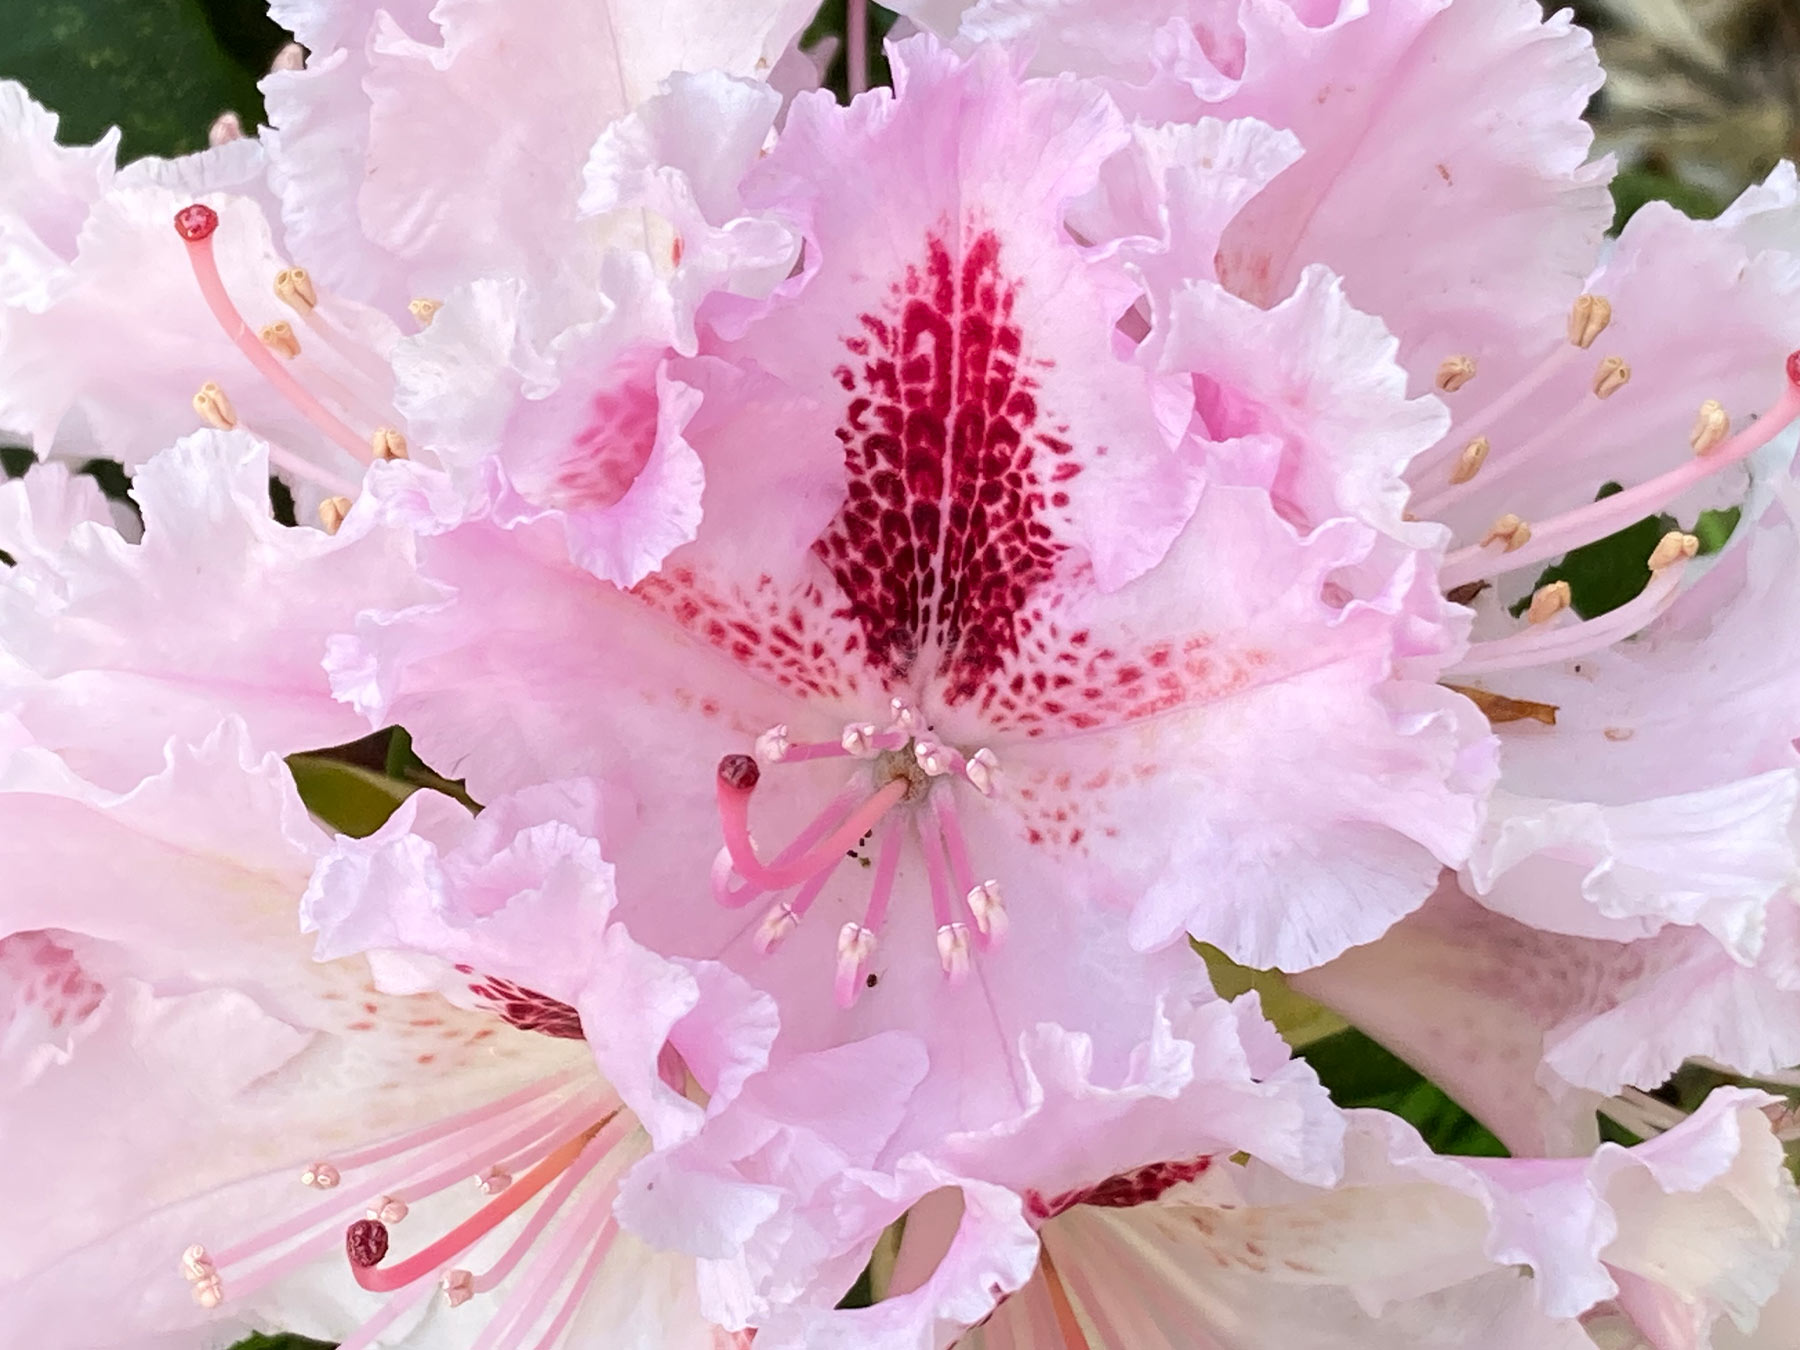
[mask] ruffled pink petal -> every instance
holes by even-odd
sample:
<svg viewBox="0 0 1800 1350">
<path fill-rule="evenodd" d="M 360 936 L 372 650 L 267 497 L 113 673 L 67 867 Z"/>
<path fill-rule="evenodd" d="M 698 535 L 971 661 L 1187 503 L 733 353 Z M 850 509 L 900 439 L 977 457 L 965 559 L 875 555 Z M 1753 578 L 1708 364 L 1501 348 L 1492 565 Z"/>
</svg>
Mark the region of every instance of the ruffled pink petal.
<svg viewBox="0 0 1800 1350">
<path fill-rule="evenodd" d="M 228 714 L 243 718 L 259 746 L 285 753 L 353 740 L 367 728 L 332 697 L 321 663 L 328 634 L 346 625 L 361 607 L 430 594 L 410 575 L 408 541 L 392 530 L 351 531 L 334 538 L 316 530 L 283 527 L 270 518 L 266 448 L 243 432 L 195 434 L 142 468 L 133 487 L 145 519 L 143 542 L 130 545 L 113 530 L 79 526 L 55 554 L 41 553 L 0 588 L 8 656 L 19 672 L 7 678 L 9 706 L 45 745 L 63 752 L 82 773 L 117 788 L 134 783 L 162 760 L 163 744 L 172 734 L 199 740 Z M 24 490 L 33 508 L 31 531 L 57 529 L 58 507 L 40 528 L 30 494 L 35 474 Z"/>
</svg>

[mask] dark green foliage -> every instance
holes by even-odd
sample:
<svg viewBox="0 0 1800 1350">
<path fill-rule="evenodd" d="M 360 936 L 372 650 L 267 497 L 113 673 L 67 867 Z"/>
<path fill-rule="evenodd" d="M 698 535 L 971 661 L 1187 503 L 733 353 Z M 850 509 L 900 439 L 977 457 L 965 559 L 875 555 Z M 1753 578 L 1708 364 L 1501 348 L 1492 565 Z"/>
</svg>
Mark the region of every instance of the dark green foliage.
<svg viewBox="0 0 1800 1350">
<path fill-rule="evenodd" d="M 1335 1102 L 1344 1107 L 1372 1107 L 1392 1112 L 1411 1123 L 1437 1153 L 1445 1154 L 1506 1157 L 1506 1150 L 1496 1137 L 1435 1086 L 1372 1039 L 1352 1028 L 1312 1042 L 1300 1054 L 1312 1065 Z"/>
<path fill-rule="evenodd" d="M 38 100 L 62 116 L 60 138 L 66 143 L 94 142 L 113 124 L 123 131 L 122 159 L 185 153 L 205 147 L 209 125 L 222 111 L 233 110 L 251 127 L 261 120 L 263 105 L 255 84 L 283 36 L 253 0 L 5 0 L 5 22 L 0 24 L 0 76 L 23 81 Z"/>
</svg>

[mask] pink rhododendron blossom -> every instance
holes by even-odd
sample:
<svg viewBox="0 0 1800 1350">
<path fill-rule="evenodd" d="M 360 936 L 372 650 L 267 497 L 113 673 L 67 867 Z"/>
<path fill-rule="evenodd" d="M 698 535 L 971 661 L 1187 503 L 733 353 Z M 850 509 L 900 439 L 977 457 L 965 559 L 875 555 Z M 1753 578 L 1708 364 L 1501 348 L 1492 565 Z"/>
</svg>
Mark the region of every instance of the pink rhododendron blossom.
<svg viewBox="0 0 1800 1350">
<path fill-rule="evenodd" d="M 1791 1330 L 1766 1303 L 1788 1262 L 1782 1246 L 1795 1217 L 1793 1189 L 1757 1094 L 1721 1090 L 1677 1130 L 1631 1150 L 1605 1144 L 1591 1158 L 1559 1160 L 1434 1157 L 1410 1128 L 1384 1113 L 1349 1111 L 1345 1177 L 1333 1189 L 1304 1186 L 1262 1165 L 1218 1160 L 1190 1181 L 1152 1197 L 1090 1201 L 1051 1218 L 1040 1231 L 1046 1257 L 1033 1281 L 955 1345 L 1171 1348 L 1201 1343 L 1242 1350 L 1372 1344 L 1418 1350 L 1590 1349 L 1594 1344 L 1705 1345 L 1778 1346 Z"/>
<path fill-rule="evenodd" d="M 922 41 L 895 49 L 900 87 L 844 109 L 803 97 L 742 195 L 806 235 L 808 262 L 766 309 L 671 372 L 703 397 L 683 432 L 706 474 L 698 534 L 628 592 L 567 563 L 559 539 L 467 525 L 421 541 L 424 574 L 445 587 L 443 601 L 366 618 L 330 659 L 339 690 L 377 721 L 404 721 L 428 759 L 466 777 L 478 798 L 563 774 L 596 774 L 618 804 L 605 840 L 632 933 L 658 950 L 720 958 L 778 996 L 795 1048 L 829 1045 L 892 1026 L 918 1036 L 945 1075 L 911 1104 L 919 1139 L 989 1125 L 1020 1109 L 1016 1039 L 1040 1020 L 1093 1031 L 1115 1056 L 1137 1041 L 1158 984 L 1192 961 L 1173 941 L 1187 929 L 1257 963 L 1310 965 L 1376 935 L 1419 902 L 1472 836 L 1488 745 L 1480 717 L 1432 678 L 1460 653 L 1459 625 L 1432 583 L 1430 537 L 1404 545 L 1345 515 L 1302 533 L 1278 510 L 1265 469 L 1275 453 L 1328 455 L 1315 427 L 1338 384 L 1358 382 L 1398 461 L 1442 432 L 1441 412 L 1405 397 L 1385 333 L 1349 316 L 1321 276 L 1333 368 L 1281 427 L 1224 445 L 1193 419 L 1193 367 L 1118 344 L 1111 325 L 1138 292 L 1119 262 L 1071 241 L 1062 220 L 1131 137 L 1104 96 L 1075 82 L 1023 81 L 1002 52 L 962 60 Z M 372 481 L 388 513 L 416 512 L 426 471 L 405 465 Z"/>
<path fill-rule="evenodd" d="M 476 1335 L 606 1336 L 624 1345 L 714 1350 L 730 1340 L 699 1315 L 692 1259 L 652 1251 L 614 1225 L 610 1203 L 622 1173 L 652 1147 L 648 1132 L 691 1127 L 686 1089 L 719 1111 L 766 1050 L 773 1027 L 768 1004 L 729 979 L 661 961 L 606 930 L 605 869 L 583 868 L 575 888 L 547 830 L 528 819 L 487 821 L 449 862 L 458 875 L 442 899 L 447 917 L 555 905 L 568 941 L 583 933 L 614 956 L 562 988 L 580 1007 L 488 972 L 463 975 L 421 953 L 313 960 L 294 924 L 294 903 L 328 840 L 306 818 L 280 760 L 251 752 L 242 722 L 230 721 L 198 745 L 172 741 L 165 766 L 122 794 L 87 784 L 43 746 L 16 744 L 0 760 L 0 834 L 9 879 L 0 936 L 0 985 L 8 999 L 0 1062 L 7 1084 L 0 1139 L 42 1171 L 16 1188 L 0 1268 L 0 1326 L 9 1342 L 121 1348 L 206 1320 L 286 1327 L 354 1346 L 463 1344 Z M 474 824 L 457 806 L 437 823 L 447 840 Z M 327 861 L 320 885 L 337 886 L 340 863 Z M 537 1196 L 524 1227 L 505 1218 Z M 596 1073 L 597 1059 L 618 1066 L 611 1086 Z M 390 1244 L 395 1256 L 356 1266 Z"/>
</svg>

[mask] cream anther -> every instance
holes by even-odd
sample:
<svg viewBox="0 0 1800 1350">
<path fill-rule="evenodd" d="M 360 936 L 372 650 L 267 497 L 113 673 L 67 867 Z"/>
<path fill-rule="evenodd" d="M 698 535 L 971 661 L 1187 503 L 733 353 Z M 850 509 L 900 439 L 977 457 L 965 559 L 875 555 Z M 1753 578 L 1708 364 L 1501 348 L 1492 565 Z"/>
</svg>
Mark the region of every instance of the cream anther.
<svg viewBox="0 0 1800 1350">
<path fill-rule="evenodd" d="M 1556 581 L 1539 588 L 1533 595 L 1527 613 L 1528 622 L 1542 625 L 1572 606 L 1573 599 L 1571 585 L 1566 581 Z"/>
<path fill-rule="evenodd" d="M 1477 436 L 1468 443 L 1460 453 L 1450 475 L 1450 484 L 1459 485 L 1472 480 L 1481 469 L 1491 450 L 1491 444 L 1487 436 Z"/>
<path fill-rule="evenodd" d="M 376 1197 L 370 1204 L 366 1212 L 368 1219 L 388 1225 L 397 1224 L 405 1219 L 410 1211 L 405 1202 L 389 1196 L 383 1195 Z"/>
<path fill-rule="evenodd" d="M 1008 923 L 1000 886 L 998 880 L 988 879 L 969 889 L 966 898 L 966 902 L 979 930 L 992 941 L 998 941 L 1005 933 Z"/>
<path fill-rule="evenodd" d="M 960 755 L 934 741 L 919 738 L 914 745 L 914 756 L 919 766 L 928 776 L 935 777 L 943 776 L 956 771 L 960 763 Z"/>
<path fill-rule="evenodd" d="M 868 963 L 875 951 L 877 944 L 876 934 L 872 929 L 854 921 L 849 921 L 843 926 L 838 936 L 835 990 L 838 1003 L 843 1007 L 851 1007 L 860 993 Z"/>
<path fill-rule="evenodd" d="M 1686 561 L 1696 556 L 1699 549 L 1699 539 L 1694 535 L 1678 531 L 1672 531 L 1664 535 L 1648 559 L 1647 566 L 1653 574 L 1677 563 Z"/>
<path fill-rule="evenodd" d="M 408 443 L 404 435 L 392 427 L 383 426 L 377 428 L 370 436 L 370 448 L 376 460 L 403 460 L 409 457 Z"/>
<path fill-rule="evenodd" d="M 1631 377 L 1631 370 L 1627 362 L 1617 356 L 1605 357 L 1596 370 L 1592 384 L 1593 393 L 1600 399 L 1609 398 L 1628 383 Z"/>
<path fill-rule="evenodd" d="M 216 1309 L 225 1300 L 221 1281 L 215 1276 L 195 1284 L 193 1288 L 193 1297 L 198 1305 L 209 1310 Z"/>
<path fill-rule="evenodd" d="M 208 132 L 208 145 L 213 148 L 244 138 L 244 129 L 240 117 L 233 111 L 228 110 L 217 117 L 210 126 Z"/>
<path fill-rule="evenodd" d="M 785 757 L 790 745 L 789 730 L 787 724 L 778 724 L 761 733 L 756 739 L 753 748 L 757 759 L 768 764 L 779 764 Z"/>
<path fill-rule="evenodd" d="M 422 328 L 429 327 L 436 315 L 443 307 L 443 301 L 429 298 L 416 298 L 409 302 L 409 311 Z"/>
<path fill-rule="evenodd" d="M 489 1168 L 475 1179 L 477 1187 L 483 1195 L 492 1196 L 501 1193 L 511 1185 L 514 1179 L 511 1173 L 496 1165 Z"/>
<path fill-rule="evenodd" d="M 299 356 L 301 348 L 290 324 L 286 321 L 279 321 L 263 327 L 259 332 L 259 337 L 263 344 L 287 359 L 293 359 Z"/>
<path fill-rule="evenodd" d="M 181 1257 L 181 1270 L 184 1277 L 191 1283 L 217 1277 L 216 1267 L 206 1248 L 199 1244 L 194 1244 L 185 1249 Z"/>
<path fill-rule="evenodd" d="M 1498 518 L 1480 541 L 1480 548 L 1496 543 L 1503 544 L 1505 552 L 1512 552 L 1524 546 L 1531 538 L 1531 527 L 1515 514 L 1507 513 Z"/>
<path fill-rule="evenodd" d="M 1470 356 L 1458 354 L 1447 358 L 1439 365 L 1434 383 L 1439 391 L 1453 393 L 1461 389 L 1475 376 L 1477 369 L 1475 361 Z"/>
<path fill-rule="evenodd" d="M 449 1306 L 457 1307 L 469 1301 L 475 1293 L 473 1273 L 466 1269 L 454 1268 L 445 1272 L 440 1279 L 440 1287 L 444 1293 Z"/>
<path fill-rule="evenodd" d="M 969 782 L 982 796 L 992 796 L 994 792 L 994 778 L 999 766 L 997 758 L 990 749 L 980 748 L 970 757 L 964 771 Z"/>
<path fill-rule="evenodd" d="M 760 955 L 766 956 L 775 951 L 798 927 L 802 917 L 788 902 L 784 901 L 772 906 L 761 921 L 753 938 L 753 944 Z"/>
<path fill-rule="evenodd" d="M 879 752 L 874 740 L 879 730 L 873 723 L 848 723 L 843 730 L 840 740 L 841 747 L 848 754 L 855 757 L 871 757 Z"/>
<path fill-rule="evenodd" d="M 219 430 L 231 430 L 239 425 L 234 407 L 218 384 L 207 381 L 193 398 L 193 407 L 208 424 Z"/>
<path fill-rule="evenodd" d="M 905 732 L 910 735 L 915 733 L 924 726 L 923 717 L 909 701 L 900 697 L 895 697 L 890 700 L 890 711 L 892 719 L 892 729 Z"/>
<path fill-rule="evenodd" d="M 309 314 L 317 305 L 317 294 L 308 274 L 303 268 L 288 268 L 278 272 L 274 282 L 274 291 L 278 298 L 302 315 Z"/>
<path fill-rule="evenodd" d="M 1730 417 L 1718 401 L 1709 399 L 1702 404 L 1690 435 L 1690 443 L 1696 454 L 1704 455 L 1720 444 L 1728 437 L 1730 429 Z"/>
<path fill-rule="evenodd" d="M 970 967 L 970 939 L 967 927 L 960 923 L 952 923 L 941 927 L 937 930 L 936 937 L 941 966 L 947 978 L 953 982 L 959 982 L 968 975 Z"/>
<path fill-rule="evenodd" d="M 338 1169 L 328 1162 L 318 1162 L 306 1167 L 301 1176 L 302 1184 L 310 1188 L 321 1190 L 329 1190 L 339 1185 L 341 1177 Z"/>
<path fill-rule="evenodd" d="M 333 535 L 337 533 L 353 504 L 349 497 L 337 496 L 321 501 L 318 508 L 318 514 L 322 525 L 326 532 Z"/>
<path fill-rule="evenodd" d="M 1568 322 L 1568 341 L 1581 349 L 1589 348 L 1605 330 L 1612 320 L 1612 308 L 1609 301 L 1599 295 L 1583 294 L 1573 303 Z"/>
</svg>

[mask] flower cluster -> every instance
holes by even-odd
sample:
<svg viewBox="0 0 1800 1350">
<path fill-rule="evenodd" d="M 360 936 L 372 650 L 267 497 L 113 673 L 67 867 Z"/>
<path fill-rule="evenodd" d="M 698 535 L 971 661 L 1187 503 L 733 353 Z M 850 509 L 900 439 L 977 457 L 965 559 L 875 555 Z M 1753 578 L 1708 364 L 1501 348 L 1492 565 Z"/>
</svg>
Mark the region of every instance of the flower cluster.
<svg viewBox="0 0 1800 1350">
<path fill-rule="evenodd" d="M 1800 184 L 1787 166 L 1709 223 L 1650 206 L 1608 242 L 1613 204 L 1581 114 L 1601 78 L 1586 34 L 1528 0 L 913 0 L 887 88 L 836 101 L 799 45 L 806 0 L 280 0 L 274 13 L 306 47 L 263 82 L 271 126 L 185 159 L 114 166 L 112 144 L 69 149 L 23 89 L 0 88 L 0 420 L 44 461 L 0 488 L 0 1139 L 30 1166 L 0 1233 L 0 1341 L 80 1349 L 199 1345 L 274 1326 L 364 1347 L 911 1350 L 1780 1348 L 1800 1301 L 1788 1106 L 1769 1091 L 1800 1058 L 1800 500 L 1790 471 L 1800 374 Z M 1510 1157 L 1443 1156 L 1396 1115 L 1338 1106 L 1249 994 L 1221 998 L 1193 944 L 1287 979 L 1403 1055 L 1495 1133 Z M 394 726 L 439 775 L 420 790 L 316 753 Z M 381 804 L 365 828 L 338 833 L 307 777 L 325 770 Z M 1694 1058 L 1737 1077 L 1685 1113 L 1650 1094 Z M 129 502 L 68 468 L 98 455 L 131 471 Z"/>
</svg>

